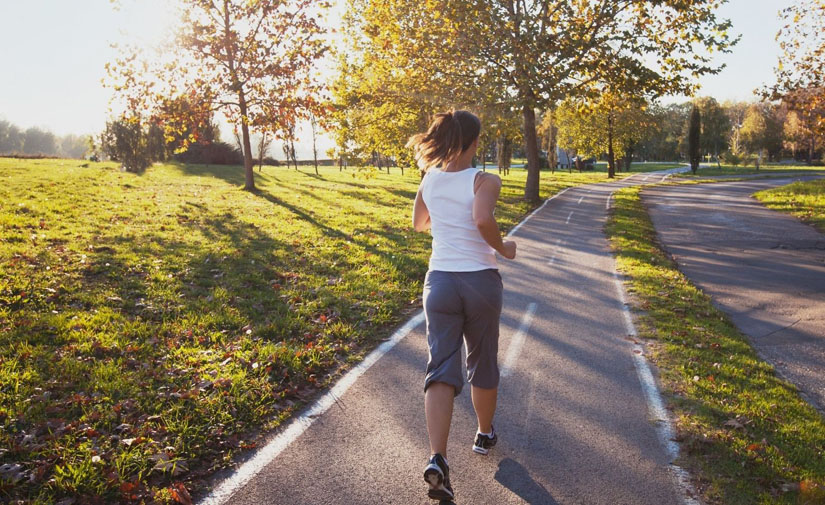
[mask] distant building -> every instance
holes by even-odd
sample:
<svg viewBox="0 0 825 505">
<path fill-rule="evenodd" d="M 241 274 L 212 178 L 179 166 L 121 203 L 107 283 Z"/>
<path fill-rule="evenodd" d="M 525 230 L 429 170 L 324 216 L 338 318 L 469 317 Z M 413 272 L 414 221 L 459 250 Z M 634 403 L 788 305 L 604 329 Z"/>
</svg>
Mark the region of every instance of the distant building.
<svg viewBox="0 0 825 505">
<path fill-rule="evenodd" d="M 558 164 L 557 168 L 564 169 L 569 169 L 573 167 L 573 157 L 569 154 L 568 150 L 557 147 L 557 156 Z"/>
</svg>

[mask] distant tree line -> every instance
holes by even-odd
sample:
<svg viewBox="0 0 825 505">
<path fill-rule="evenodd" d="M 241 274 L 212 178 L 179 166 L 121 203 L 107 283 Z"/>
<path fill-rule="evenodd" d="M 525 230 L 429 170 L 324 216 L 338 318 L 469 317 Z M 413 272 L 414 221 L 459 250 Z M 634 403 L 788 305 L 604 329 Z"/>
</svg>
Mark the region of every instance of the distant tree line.
<svg viewBox="0 0 825 505">
<path fill-rule="evenodd" d="M 607 111 L 600 109 L 583 109 L 569 99 L 544 116 L 554 115 L 558 147 L 568 150 L 568 154 L 587 157 L 606 158 L 608 150 L 606 143 L 607 135 L 611 133 L 620 158 L 627 169 L 632 160 L 690 161 L 689 142 L 690 117 L 695 106 L 699 114 L 700 122 L 698 148 L 702 161 L 738 165 L 748 165 L 769 161 L 776 162 L 787 159 L 813 164 L 822 156 L 825 145 L 825 136 L 817 132 L 809 117 L 801 114 L 785 101 L 773 102 L 719 102 L 711 97 L 700 97 L 688 102 L 664 105 L 637 102 L 614 110 L 615 120 L 611 126 L 607 121 Z"/>
<path fill-rule="evenodd" d="M 71 134 L 63 136 L 58 136 L 49 131 L 36 127 L 30 127 L 25 130 L 6 120 L 0 120 L 0 155 L 30 155 L 55 156 L 67 158 L 84 158 L 89 149 L 89 136 Z"/>
<path fill-rule="evenodd" d="M 94 157 L 120 162 L 125 170 L 133 172 L 141 172 L 155 162 L 173 161 L 197 164 L 244 165 L 244 158 L 242 144 L 238 135 L 235 135 L 235 145 L 222 141 L 219 129 L 211 117 L 204 122 L 190 121 L 181 123 L 175 130 L 171 131 L 153 120 L 143 121 L 136 116 L 131 117 L 122 117 L 108 121 L 104 130 L 93 142 Z M 277 165 L 277 161 L 267 155 L 272 139 L 262 136 L 257 139 L 257 157 L 252 160 L 260 166 L 264 164 Z"/>
</svg>

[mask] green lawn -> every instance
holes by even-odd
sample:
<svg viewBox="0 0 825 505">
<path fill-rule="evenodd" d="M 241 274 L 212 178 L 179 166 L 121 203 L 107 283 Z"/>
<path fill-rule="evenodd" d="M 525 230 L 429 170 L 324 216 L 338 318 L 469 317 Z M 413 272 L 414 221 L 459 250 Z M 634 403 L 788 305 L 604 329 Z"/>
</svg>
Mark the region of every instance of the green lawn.
<svg viewBox="0 0 825 505">
<path fill-rule="evenodd" d="M 680 464 L 689 470 L 705 503 L 725 505 L 825 503 L 825 419 L 802 399 L 793 385 L 777 377 L 772 366 L 759 359 L 747 340 L 721 311 L 715 308 L 710 297 L 691 284 L 658 245 L 655 230 L 639 197 L 639 188 L 628 188 L 615 193 L 615 204 L 606 229 L 616 254 L 618 267 L 628 278 L 627 286 L 637 317 L 639 336 L 651 342 L 652 359 L 659 369 L 662 387 L 672 411 L 681 448 Z"/>
<path fill-rule="evenodd" d="M 684 164 L 677 162 L 632 162 L 630 172 L 646 172 L 669 169 L 684 166 Z M 606 173 L 608 168 L 608 163 L 604 161 L 600 161 L 595 164 L 594 173 Z M 511 161 L 514 166 L 519 164 L 526 165 L 527 161 L 526 158 L 515 158 Z M 621 171 L 617 172 L 617 176 L 623 176 L 623 166 Z M 557 172 L 567 172 L 567 169 L 557 169 Z M 545 169 L 542 173 L 548 172 Z M 573 172 L 576 172 L 574 168 Z"/>
<path fill-rule="evenodd" d="M 257 176 L 258 193 L 242 192 L 243 174 L 239 167 L 155 165 L 142 175 L 119 172 L 114 163 L 86 163 L 75 160 L 0 160 L 0 500 L 50 504 L 69 496 L 83 503 L 173 500 L 173 482 L 199 490 L 208 474 L 229 464 L 234 456 L 257 445 L 259 433 L 272 429 L 389 334 L 396 324 L 420 307 L 421 283 L 427 267 L 430 238 L 410 230 L 410 210 L 419 179 L 415 173 L 340 172 L 335 168 L 322 168 L 321 174 L 270 166 Z M 515 170 L 505 179 L 497 217 L 506 231 L 533 208 L 522 200 L 525 170 Z M 605 174 L 542 173 L 541 197 L 547 197 L 566 187 L 605 180 Z"/>
<path fill-rule="evenodd" d="M 773 189 L 759 192 L 753 195 L 769 208 L 793 214 L 803 221 L 811 224 L 825 234 L 825 179 L 819 179 L 805 182 L 799 182 Z"/>
<path fill-rule="evenodd" d="M 795 174 L 803 174 L 808 172 L 819 173 L 825 173 L 825 167 L 820 167 L 805 165 L 771 164 L 762 165 L 758 170 L 752 165 L 747 167 L 741 166 L 721 165 L 721 168 L 717 168 L 716 164 L 707 164 L 703 167 L 700 167 L 695 176 L 689 171 L 678 176 L 681 177 L 709 176 L 722 175 L 743 175 L 758 174 L 769 175 L 773 173 L 784 172 L 792 172 Z"/>
</svg>

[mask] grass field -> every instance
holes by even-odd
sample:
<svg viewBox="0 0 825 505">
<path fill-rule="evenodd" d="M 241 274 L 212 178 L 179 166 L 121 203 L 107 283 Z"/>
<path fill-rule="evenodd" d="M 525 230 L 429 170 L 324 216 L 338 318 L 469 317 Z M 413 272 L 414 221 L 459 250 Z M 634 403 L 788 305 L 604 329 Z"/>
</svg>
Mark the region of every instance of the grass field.
<svg viewBox="0 0 825 505">
<path fill-rule="evenodd" d="M 793 385 L 777 377 L 772 366 L 760 360 L 746 339 L 722 312 L 715 308 L 710 298 L 691 284 L 658 245 L 655 230 L 640 200 L 638 187 L 616 192 L 614 207 L 606 228 L 617 257 L 618 268 L 629 278 L 627 286 L 636 314 L 640 338 L 650 341 L 653 359 L 660 372 L 660 381 L 671 408 L 681 449 L 680 465 L 689 470 L 704 501 L 710 504 L 730 505 L 761 504 L 825 504 L 825 419 L 801 398 Z"/>
<path fill-rule="evenodd" d="M 689 171 L 678 175 L 678 177 L 715 176 L 716 175 L 745 175 L 756 174 L 769 175 L 773 173 L 786 172 L 793 172 L 794 174 L 815 173 L 825 173 L 825 167 L 821 167 L 805 165 L 771 164 L 762 165 L 758 170 L 753 166 L 744 167 L 740 166 L 723 165 L 719 168 L 714 164 L 706 164 L 697 170 L 697 174 L 695 176 Z"/>
<path fill-rule="evenodd" d="M 803 221 L 809 223 L 825 234 L 825 179 L 820 179 L 804 182 L 798 182 L 785 186 L 759 192 L 753 195 L 769 208 L 780 211 L 789 213 L 794 215 Z"/>
<path fill-rule="evenodd" d="M 259 433 L 272 429 L 381 340 L 407 315 L 420 307 L 420 292 L 429 252 L 429 235 L 413 233 L 409 224 L 411 205 L 418 183 L 417 176 L 324 168 L 320 174 L 267 166 L 257 177 L 258 193 L 242 192 L 243 174 L 239 167 L 155 165 L 142 175 L 119 172 L 113 163 L 86 163 L 74 160 L 0 160 L 0 500 L 51 503 L 70 496 L 78 503 L 171 502 L 187 488 L 197 492 L 214 470 L 227 466 L 235 455 L 256 445 Z M 515 169 L 505 180 L 497 216 L 504 230 L 513 226 L 533 207 L 522 200 L 525 171 Z M 605 173 L 542 175 L 541 195 L 545 198 L 568 186 L 605 180 Z"/>
<path fill-rule="evenodd" d="M 682 163 L 674 162 L 633 162 L 631 165 L 630 172 L 646 172 L 669 169 L 684 166 Z M 594 172 L 607 172 L 608 167 L 607 162 L 601 161 L 595 164 Z M 513 165 L 526 165 L 526 158 L 515 158 L 511 161 Z M 568 169 L 557 169 L 557 172 L 568 172 Z M 616 173 L 621 176 L 624 172 L 621 166 L 622 170 Z M 576 172 L 574 168 L 572 172 Z"/>
</svg>

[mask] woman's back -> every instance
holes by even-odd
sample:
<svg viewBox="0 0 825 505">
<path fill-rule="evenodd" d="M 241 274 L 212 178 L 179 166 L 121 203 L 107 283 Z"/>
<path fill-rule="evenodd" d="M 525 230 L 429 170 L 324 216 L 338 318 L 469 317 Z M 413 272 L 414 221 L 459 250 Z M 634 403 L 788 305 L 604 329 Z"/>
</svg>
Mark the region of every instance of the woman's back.
<svg viewBox="0 0 825 505">
<path fill-rule="evenodd" d="M 481 236 L 473 218 L 474 187 L 479 169 L 469 168 L 460 171 L 448 172 L 435 169 L 430 169 L 422 182 L 421 194 L 430 216 L 433 241 L 429 269 L 433 270 L 457 272 L 482 270 L 497 267 L 495 251 Z"/>
</svg>

